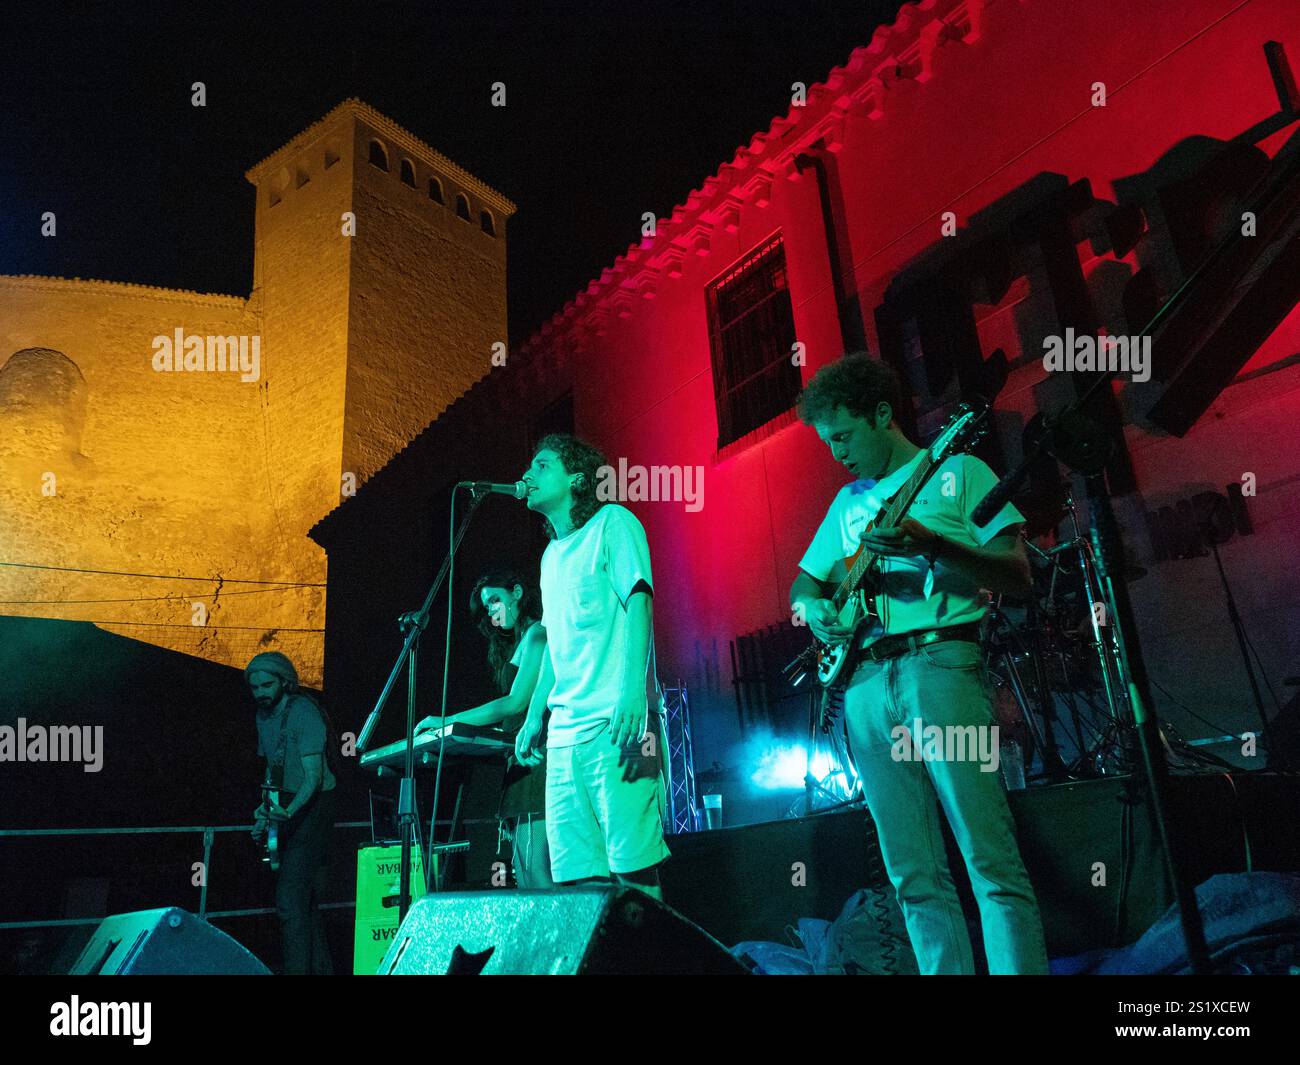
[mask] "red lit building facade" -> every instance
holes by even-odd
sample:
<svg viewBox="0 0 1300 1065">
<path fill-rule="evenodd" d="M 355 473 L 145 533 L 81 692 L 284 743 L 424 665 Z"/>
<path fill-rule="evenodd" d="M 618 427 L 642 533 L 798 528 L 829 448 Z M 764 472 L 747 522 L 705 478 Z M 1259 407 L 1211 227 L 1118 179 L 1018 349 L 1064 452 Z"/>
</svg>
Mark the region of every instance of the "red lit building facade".
<svg viewBox="0 0 1300 1065">
<path fill-rule="evenodd" d="M 1020 457 L 1023 428 L 1037 412 L 1060 409 L 1089 378 L 1043 369 L 1044 338 L 1065 333 L 1136 335 L 1220 242 L 1253 223 L 1243 217 L 1261 188 L 1286 188 L 1284 145 L 1300 131 L 1292 66 L 1300 70 L 1300 6 L 1292 0 L 1095 0 L 934 0 L 910 5 L 685 200 L 313 531 L 330 556 L 325 685 L 348 725 L 359 724 L 398 650 L 394 616 L 417 605 L 445 547 L 449 485 L 462 477 L 515 480 L 542 431 L 568 428 L 599 445 L 614 464 L 703 468 L 703 501 L 629 502 L 647 529 L 655 572 L 655 627 L 661 678 L 689 688 L 699 766 L 727 760 L 746 729 L 737 711 L 731 644 L 738 636 L 790 623 L 787 592 L 809 539 L 846 474 L 791 409 L 802 382 L 844 350 L 864 347 L 897 366 L 913 396 L 908 428 L 928 440 L 963 396 L 995 393 L 996 429 L 985 456 L 1000 472 Z M 1249 267 L 1255 303 L 1193 299 L 1155 346 L 1149 381 L 1123 375 L 1097 415 L 1121 428 L 1124 445 L 1107 467 L 1130 558 L 1149 572 L 1131 586 L 1159 708 L 1189 738 L 1211 733 L 1184 705 L 1237 732 L 1258 723 L 1212 558 L 1196 542 L 1193 497 L 1250 486 L 1219 546 L 1246 627 L 1275 688 L 1300 656 L 1295 558 L 1300 554 L 1300 314 L 1287 252 Z M 462 609 L 476 567 L 503 558 L 534 565 L 543 544 L 533 517 L 497 499 L 485 505 L 457 560 L 452 710 L 484 693 L 479 642 Z M 422 713 L 430 712 L 441 678 L 441 605 L 421 664 Z"/>
</svg>

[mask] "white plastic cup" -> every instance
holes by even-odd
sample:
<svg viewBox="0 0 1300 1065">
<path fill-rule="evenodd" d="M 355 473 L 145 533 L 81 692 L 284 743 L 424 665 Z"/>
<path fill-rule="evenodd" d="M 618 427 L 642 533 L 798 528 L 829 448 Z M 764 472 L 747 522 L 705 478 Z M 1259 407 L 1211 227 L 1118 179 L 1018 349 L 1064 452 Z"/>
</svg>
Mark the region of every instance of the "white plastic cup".
<svg viewBox="0 0 1300 1065">
<path fill-rule="evenodd" d="M 711 829 L 718 829 L 722 827 L 722 794 L 704 794 L 703 799 L 706 817 L 706 828 Z"/>
</svg>

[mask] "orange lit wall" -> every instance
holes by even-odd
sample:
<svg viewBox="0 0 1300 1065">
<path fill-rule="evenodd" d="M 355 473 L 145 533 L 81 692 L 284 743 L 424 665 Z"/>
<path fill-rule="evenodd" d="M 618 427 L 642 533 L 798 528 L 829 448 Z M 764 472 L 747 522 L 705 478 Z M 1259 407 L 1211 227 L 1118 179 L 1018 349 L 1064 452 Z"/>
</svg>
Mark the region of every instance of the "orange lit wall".
<svg viewBox="0 0 1300 1065">
<path fill-rule="evenodd" d="M 246 173 L 256 193 L 254 289 L 247 297 L 200 294 L 113 282 L 26 277 L 0 277 L 0 561 L 66 569 L 0 568 L 0 614 L 93 620 L 109 631 L 237 667 L 261 650 L 285 650 L 310 684 L 321 684 L 327 558 L 306 531 L 490 368 L 493 345 L 505 341 L 505 233 L 512 203 L 366 104 L 350 99 Z M 187 335 L 260 336 L 260 374 L 252 382 L 224 372 L 155 372 L 153 338 L 179 328 Z M 456 217 L 456 195 L 469 198 L 473 222 Z M 382 146 L 388 169 L 371 164 L 371 143 Z M 442 182 L 444 204 L 428 196 L 429 180 Z M 482 209 L 496 218 L 493 235 L 478 224 Z M 402 160 L 413 167 L 415 188 L 401 182 Z M 344 233 L 347 213 L 355 216 L 355 234 Z"/>
</svg>

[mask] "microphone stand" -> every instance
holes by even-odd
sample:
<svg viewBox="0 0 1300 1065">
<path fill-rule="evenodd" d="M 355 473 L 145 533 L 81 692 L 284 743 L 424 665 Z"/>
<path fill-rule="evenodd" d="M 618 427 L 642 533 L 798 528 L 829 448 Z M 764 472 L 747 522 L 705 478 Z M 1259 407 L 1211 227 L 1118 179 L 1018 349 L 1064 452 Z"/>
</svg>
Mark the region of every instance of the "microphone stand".
<svg viewBox="0 0 1300 1065">
<path fill-rule="evenodd" d="M 405 750 L 397 810 L 401 841 L 399 902 L 399 926 L 410 906 L 412 840 L 417 821 L 414 781 L 414 733 L 417 678 L 417 657 L 420 638 L 428 623 L 432 605 L 451 568 L 453 557 L 477 509 L 488 493 L 471 487 L 472 503 L 450 545 L 449 550 L 419 610 L 401 615 L 398 623 L 406 637 L 381 692 L 357 740 L 356 749 L 358 756 L 366 750 L 390 694 L 405 664 L 407 671 L 407 711 L 405 735 Z M 444 676 L 442 711 L 446 717 L 446 685 Z M 437 787 L 435 783 L 433 826 L 436 826 Z M 453 488 L 452 505 L 454 514 L 455 487 Z M 439 765 L 440 770 L 442 748 L 440 744 Z M 425 870 L 427 888 L 429 873 Z"/>
</svg>

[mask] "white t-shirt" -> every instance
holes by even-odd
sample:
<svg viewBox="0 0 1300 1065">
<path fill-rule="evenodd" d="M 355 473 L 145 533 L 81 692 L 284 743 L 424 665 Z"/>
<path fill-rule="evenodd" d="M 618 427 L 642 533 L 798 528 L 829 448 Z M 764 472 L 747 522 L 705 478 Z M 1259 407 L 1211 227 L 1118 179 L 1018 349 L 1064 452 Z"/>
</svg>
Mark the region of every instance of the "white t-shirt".
<svg viewBox="0 0 1300 1065">
<path fill-rule="evenodd" d="M 979 621 L 987 609 L 978 585 L 944 563 L 941 548 L 927 595 L 930 567 L 923 556 L 881 559 L 882 593 L 875 601 L 885 627 L 872 638 Z M 989 466 L 975 456 L 960 454 L 947 459 L 926 483 L 907 514 L 946 539 L 981 548 L 1009 526 L 1024 521 L 1024 516 L 1009 503 L 984 527 L 973 526 L 969 515 L 998 480 Z M 912 460 L 878 482 L 862 479 L 847 484 L 838 492 L 799 565 L 802 570 L 819 581 L 826 581 L 835 561 L 853 556 L 860 547 L 860 533 L 895 492 L 908 480 L 925 454 L 923 449 Z"/>
<path fill-rule="evenodd" d="M 571 746 L 588 741 L 608 727 L 620 694 L 624 672 L 629 666 L 629 623 L 626 605 L 632 590 L 640 581 L 653 588 L 647 539 L 640 521 L 623 506 L 611 503 L 602 506 L 581 528 L 548 544 L 541 561 L 540 585 L 548 650 L 556 680 L 548 704 L 551 711 L 547 748 Z M 646 680 L 651 682 L 647 663 Z"/>
</svg>

